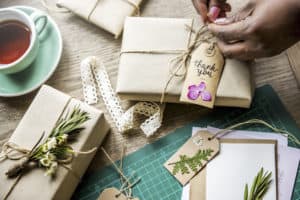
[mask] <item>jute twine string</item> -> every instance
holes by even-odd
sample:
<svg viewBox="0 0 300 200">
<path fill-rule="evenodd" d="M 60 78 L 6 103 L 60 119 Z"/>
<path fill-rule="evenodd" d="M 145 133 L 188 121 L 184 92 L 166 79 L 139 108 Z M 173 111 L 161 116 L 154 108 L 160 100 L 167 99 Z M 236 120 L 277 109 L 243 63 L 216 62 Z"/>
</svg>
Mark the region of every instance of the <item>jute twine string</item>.
<svg viewBox="0 0 300 200">
<path fill-rule="evenodd" d="M 132 193 L 132 189 L 139 181 L 140 183 L 141 178 L 139 176 L 132 184 L 130 180 L 131 178 L 127 178 L 124 174 L 122 170 L 123 164 L 124 151 L 125 151 L 124 147 L 123 145 L 122 156 L 120 162 L 120 167 L 118 167 L 106 151 L 102 146 L 101 149 L 105 155 L 111 163 L 117 172 L 119 173 L 122 185 L 120 189 L 119 194 L 117 194 L 117 196 L 121 195 L 124 191 L 125 193 L 125 194 L 128 199 L 132 199 L 133 198 Z M 133 173 L 132 177 L 135 175 Z"/>
<path fill-rule="evenodd" d="M 131 50 L 121 51 L 121 55 L 127 53 L 133 53 L 156 54 L 180 54 L 174 58 L 170 60 L 169 65 L 171 66 L 169 74 L 169 76 L 163 89 L 160 101 L 161 105 L 164 102 L 166 94 L 167 89 L 171 81 L 176 77 L 185 77 L 185 76 L 187 72 L 188 64 L 191 57 L 192 52 L 203 43 L 210 43 L 215 46 L 215 42 L 212 41 L 213 35 L 209 31 L 207 27 L 207 25 L 202 25 L 197 32 L 193 28 L 193 22 L 191 26 L 185 24 L 185 27 L 189 32 L 188 42 L 186 50 Z M 192 40 L 192 38 L 193 34 L 194 36 Z"/>
<path fill-rule="evenodd" d="M 170 61 L 170 65 L 172 66 L 170 71 L 170 75 L 166 83 L 161 96 L 160 103 L 164 102 L 167 89 L 170 83 L 173 79 L 175 77 L 185 77 L 186 73 L 187 73 L 188 63 L 191 57 L 192 52 L 203 43 L 211 43 L 211 39 L 213 38 L 213 34 L 208 34 L 208 31 L 207 26 L 203 25 L 197 32 L 194 31 L 192 27 L 186 26 L 186 28 L 190 31 L 191 35 L 193 33 L 195 34 L 194 39 L 189 45 L 186 51 L 185 51 Z M 183 73 L 179 73 L 181 69 L 182 70 L 183 68 Z"/>
<path fill-rule="evenodd" d="M 133 8 L 134 6 L 134 13 L 136 16 L 140 16 L 140 9 L 139 5 L 138 5 L 134 2 L 130 0 L 121 0 L 132 6 Z M 93 13 L 97 7 L 98 3 L 102 0 L 97 0 L 93 6 L 91 10 L 88 15 L 87 20 L 90 21 L 90 18 Z"/>
<path fill-rule="evenodd" d="M 5 159 L 1 160 L 2 161 L 6 159 L 17 160 L 24 159 L 22 160 L 23 164 L 27 163 L 31 155 L 35 150 L 42 140 L 45 134 L 44 132 L 39 139 L 30 151 L 20 147 L 18 145 L 11 143 L 7 142 L 3 145 L 1 155 L 3 154 Z M 13 184 L 7 192 L 4 197 L 4 200 L 6 200 L 9 196 L 21 178 L 23 174 L 24 173 L 20 173 L 15 180 Z M 9 154 L 11 151 L 9 151 L 3 152 L 3 148 L 5 149 L 9 149 L 7 148 L 9 147 L 18 152 L 23 154 L 23 156 L 16 157 L 12 156 Z M 6 152 L 10 152 L 8 153 Z"/>
<path fill-rule="evenodd" d="M 285 130 L 277 128 L 273 126 L 267 122 L 260 119 L 251 119 L 246 121 L 232 125 L 226 128 L 219 131 L 213 136 L 210 138 L 209 139 L 211 140 L 215 138 L 221 138 L 229 134 L 233 131 L 233 129 L 240 127 L 244 125 L 253 124 L 260 124 L 265 126 L 269 128 L 275 132 L 283 135 L 287 135 L 288 139 L 296 144 L 300 146 L 300 142 L 298 138 L 291 133 Z"/>
<path fill-rule="evenodd" d="M 19 160 L 23 158 L 29 158 L 36 148 L 39 145 L 45 134 L 46 133 L 43 133 L 37 142 L 33 147 L 31 150 L 30 150 L 23 148 L 16 144 L 8 141 L 3 144 L 1 153 L 0 154 L 0 162 L 6 160 L 6 159 L 13 160 Z M 11 153 L 15 153 L 16 154 L 11 154 Z"/>
<path fill-rule="evenodd" d="M 15 144 L 11 142 L 5 142 L 2 147 L 2 151 L 0 155 L 0 162 L 7 159 L 12 160 L 19 160 L 25 157 L 30 153 L 30 151 L 26 149 L 22 148 Z M 14 154 L 10 154 L 14 152 L 16 153 Z"/>
<path fill-rule="evenodd" d="M 51 11 L 61 13 L 66 13 L 71 12 L 68 9 L 62 8 L 57 4 L 56 3 L 56 7 L 50 6 L 48 2 L 48 0 L 40 0 L 43 6 L 49 11 Z M 125 2 L 131 6 L 134 7 L 134 13 L 136 16 L 140 16 L 140 9 L 139 5 L 138 5 L 134 2 L 130 0 L 120 0 Z M 88 15 L 87 20 L 90 21 L 90 17 L 93 13 L 97 6 L 100 0 L 97 0 L 95 4 L 93 6 L 91 10 Z"/>
<path fill-rule="evenodd" d="M 119 167 L 122 172 L 123 170 L 123 159 L 125 155 L 126 148 L 123 143 L 122 148 L 121 157 L 120 161 L 120 165 Z M 121 189 L 122 188 L 126 186 L 126 182 L 125 182 L 123 177 L 121 175 L 120 177 L 120 181 L 122 185 Z M 126 196 L 129 196 L 130 190 L 129 192 L 126 188 L 125 190 L 122 191 L 122 190 L 119 192 L 124 192 Z"/>
<path fill-rule="evenodd" d="M 5 142 L 2 147 L 2 151 L 0 153 L 0 162 L 1 162 L 7 159 L 10 160 L 15 160 L 13 161 L 21 160 L 21 163 L 17 163 L 19 164 L 21 168 L 25 168 L 28 163 L 30 162 L 30 158 L 37 148 L 41 142 L 45 135 L 45 133 L 43 133 L 37 142 L 33 147 L 31 150 L 26 149 L 12 142 Z M 61 165 L 59 166 L 61 166 L 70 172 L 78 179 L 80 179 L 80 176 L 76 173 L 69 167 L 66 165 L 71 163 L 72 162 L 75 155 L 87 155 L 93 153 L 97 150 L 97 148 L 93 148 L 87 151 L 77 151 L 73 150 L 66 159 L 61 159 L 56 161 Z M 16 178 L 13 184 L 9 189 L 5 195 L 3 200 L 6 200 L 9 196 L 23 175 L 22 171 Z M 10 169 L 13 170 L 17 165 Z M 8 174 L 10 170 L 9 171 L 5 173 Z"/>
<path fill-rule="evenodd" d="M 16 144 L 11 142 L 6 142 L 2 147 L 2 151 L 0 154 L 0 162 L 6 160 L 6 159 L 13 160 L 20 160 L 23 158 L 25 158 L 30 157 L 33 151 L 34 150 L 30 150 L 23 148 Z M 87 151 L 80 151 L 72 150 L 72 152 L 68 158 L 64 159 L 58 160 L 59 163 L 65 164 L 69 164 L 73 159 L 74 155 L 87 155 L 95 152 L 98 149 L 95 147 Z"/>
</svg>

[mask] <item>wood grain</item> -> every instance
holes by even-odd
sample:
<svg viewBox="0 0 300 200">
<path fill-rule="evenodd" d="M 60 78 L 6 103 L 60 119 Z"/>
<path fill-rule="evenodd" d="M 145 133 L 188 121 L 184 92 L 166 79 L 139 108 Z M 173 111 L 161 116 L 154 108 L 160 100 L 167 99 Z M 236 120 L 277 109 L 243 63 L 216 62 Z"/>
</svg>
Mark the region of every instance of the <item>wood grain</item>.
<svg viewBox="0 0 300 200">
<path fill-rule="evenodd" d="M 64 45 L 63 55 L 57 70 L 47 83 L 48 84 L 79 99 L 83 99 L 81 87 L 79 68 L 80 61 L 86 57 L 92 55 L 101 57 L 106 66 L 113 85 L 114 87 L 116 83 L 121 38 L 116 41 L 113 36 L 100 29 L 69 13 L 58 13 L 50 12 L 49 15 L 51 15 L 57 23 L 62 33 Z M 113 159 L 117 159 L 120 157 L 122 144 L 126 144 L 128 153 L 132 152 L 148 143 L 152 142 L 167 134 L 172 130 L 200 117 L 208 111 L 199 107 L 190 105 L 180 105 L 168 104 L 165 112 L 163 126 L 155 136 L 149 139 L 140 133 L 136 132 L 129 135 L 122 135 L 117 132 L 102 102 L 95 106 L 104 111 L 107 118 L 113 127 L 111 132 L 104 142 L 104 146 Z M 300 91 L 297 86 L 295 78 L 290 68 L 290 64 L 286 53 L 272 58 L 264 59 L 257 61 L 253 67 L 256 85 L 259 86 L 266 84 L 271 84 L 282 100 L 284 104 L 299 125 L 300 125 Z M 37 92 L 24 96 L 15 98 L 0 98 L 0 140 L 9 137 L 15 128 Z M 143 16 L 160 17 L 188 17 L 199 18 L 189 0 L 174 0 L 170 1 L 162 0 L 146 0 L 142 9 Z M 29 5 L 40 9 L 46 11 L 42 6 L 39 0 L 0 0 L 0 7 L 6 7 L 16 5 Z M 101 152 L 98 152 L 89 170 L 95 170 L 107 163 L 106 159 Z"/>
<path fill-rule="evenodd" d="M 300 52 L 300 43 L 297 43 L 286 51 L 288 57 L 290 62 L 290 64 L 295 76 L 299 87 L 300 87 L 300 58 L 299 60 Z"/>
</svg>

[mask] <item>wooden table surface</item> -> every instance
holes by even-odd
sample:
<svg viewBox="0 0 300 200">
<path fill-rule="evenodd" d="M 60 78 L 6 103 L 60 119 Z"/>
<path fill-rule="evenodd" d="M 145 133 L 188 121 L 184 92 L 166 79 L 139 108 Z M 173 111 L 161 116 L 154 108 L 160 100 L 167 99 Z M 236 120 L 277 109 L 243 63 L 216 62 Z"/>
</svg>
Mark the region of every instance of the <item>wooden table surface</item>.
<svg viewBox="0 0 300 200">
<path fill-rule="evenodd" d="M 51 15 L 57 23 L 62 33 L 64 48 L 61 61 L 55 73 L 46 84 L 52 86 L 79 99 L 83 99 L 79 69 L 80 61 L 88 56 L 95 55 L 101 57 L 107 68 L 111 80 L 114 87 L 116 83 L 121 38 L 115 40 L 111 35 L 100 29 L 69 13 L 58 13 L 50 12 L 49 15 Z M 287 109 L 300 126 L 300 91 L 298 87 L 294 76 L 286 53 L 282 53 L 284 54 L 271 58 L 259 60 L 253 67 L 256 85 L 257 87 L 266 84 L 271 84 L 280 97 Z M 196 106 L 186 105 L 177 105 L 171 104 L 166 107 L 163 126 L 160 130 L 154 137 L 148 139 L 142 134 L 138 132 L 127 135 L 122 135 L 118 133 L 111 122 L 112 130 L 106 139 L 103 144 L 113 159 L 119 159 L 122 144 L 126 144 L 128 153 L 132 152 L 145 145 L 165 135 L 172 130 L 202 116 L 203 110 Z M 32 93 L 21 97 L 13 98 L 0 98 L 0 140 L 10 136 L 37 92 Z M 145 0 L 142 10 L 143 16 L 167 17 L 198 17 L 194 9 L 190 0 Z M 45 11 L 39 0 L 0 0 L 0 7 L 6 7 L 16 5 L 26 5 L 35 7 Z M 102 152 L 98 152 L 89 170 L 97 169 L 107 162 Z M 112 122 L 105 109 L 102 101 L 96 107 L 102 109 L 105 113 L 108 120 Z"/>
</svg>

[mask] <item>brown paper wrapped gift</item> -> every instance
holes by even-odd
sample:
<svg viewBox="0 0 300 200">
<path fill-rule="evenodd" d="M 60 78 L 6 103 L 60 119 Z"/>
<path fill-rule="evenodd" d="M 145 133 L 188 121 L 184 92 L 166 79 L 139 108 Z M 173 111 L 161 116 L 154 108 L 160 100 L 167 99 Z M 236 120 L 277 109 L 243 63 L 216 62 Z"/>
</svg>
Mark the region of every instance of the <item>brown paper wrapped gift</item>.
<svg viewBox="0 0 300 200">
<path fill-rule="evenodd" d="M 159 101 L 169 76 L 171 67 L 170 61 L 180 53 L 187 50 L 192 32 L 185 27 L 189 26 L 197 29 L 192 19 L 156 18 L 148 18 L 128 17 L 125 22 L 119 69 L 117 84 L 117 92 L 121 98 L 131 100 L 155 101 Z M 247 63 L 241 62 L 236 60 L 226 59 L 222 75 L 219 83 L 215 105 L 224 106 L 249 107 L 252 99 L 253 89 L 251 74 L 251 69 Z M 174 77 L 171 81 L 166 91 L 165 102 L 180 103 L 179 100 L 184 80 L 184 77 Z"/>
<path fill-rule="evenodd" d="M 123 29 L 124 22 L 126 17 L 134 15 L 139 13 L 139 6 L 142 0 L 83 0 L 60 0 L 57 4 L 58 6 L 63 7 L 69 10 L 75 14 L 94 24 L 115 35 L 116 39 L 120 35 Z"/>
<path fill-rule="evenodd" d="M 65 94 L 58 91 L 48 86 L 43 86 L 35 98 L 16 129 L 9 141 L 15 143 L 23 148 L 32 149 L 44 131 L 46 135 L 50 133 L 59 118 L 75 106 L 79 106 L 83 110 L 89 113 L 90 119 L 83 125 L 85 129 L 79 134 L 75 142 L 70 144 L 75 151 L 86 151 L 99 146 L 104 138 L 108 131 L 109 127 L 105 120 L 102 112 L 78 101 Z M 60 166 L 58 168 L 55 179 L 44 175 L 45 170 L 41 168 L 35 168 L 24 174 L 12 191 L 7 199 L 41 199 L 45 200 L 49 199 L 69 199 L 79 182 L 79 177 L 74 176 L 74 174 L 82 176 L 87 168 L 95 153 L 90 154 L 75 156 L 72 163 L 67 166 L 71 168 L 73 173 Z M 5 172 L 18 161 L 12 161 L 7 159 L 0 163 L 0 199 L 3 199 L 7 192 L 15 181 L 15 179 L 7 179 Z"/>
</svg>

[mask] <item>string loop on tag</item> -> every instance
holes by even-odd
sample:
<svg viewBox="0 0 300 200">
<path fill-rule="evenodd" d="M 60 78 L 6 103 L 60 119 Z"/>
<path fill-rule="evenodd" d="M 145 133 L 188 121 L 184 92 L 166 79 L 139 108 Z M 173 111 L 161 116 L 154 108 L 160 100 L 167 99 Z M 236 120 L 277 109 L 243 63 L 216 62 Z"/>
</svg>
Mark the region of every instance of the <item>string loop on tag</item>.
<svg viewBox="0 0 300 200">
<path fill-rule="evenodd" d="M 228 127 L 217 132 L 216 134 L 209 138 L 209 140 L 211 140 L 215 138 L 219 138 L 223 137 L 228 134 L 234 129 L 240 127 L 244 125 L 251 124 L 260 124 L 265 126 L 269 128 L 275 132 L 283 135 L 287 135 L 288 139 L 289 139 L 296 144 L 300 146 L 300 142 L 298 138 L 291 133 L 286 130 L 280 129 L 273 126 L 267 122 L 263 120 L 259 119 L 252 119 L 232 125 Z"/>
<path fill-rule="evenodd" d="M 122 167 L 123 163 L 124 149 L 124 145 L 122 151 L 122 156 L 120 162 L 120 166 L 119 168 L 116 164 L 103 147 L 101 147 L 102 152 L 104 153 L 107 158 L 111 163 L 117 172 L 120 176 L 120 178 L 122 185 L 119 191 L 120 192 L 115 195 L 116 199 L 117 198 L 125 192 L 127 199 L 133 199 L 132 194 L 132 189 L 135 185 L 141 181 L 141 178 L 139 177 L 135 180 L 132 183 L 131 181 L 131 177 L 129 178 L 127 178 L 123 172 Z M 124 179 L 124 183 L 123 181 Z"/>
</svg>

